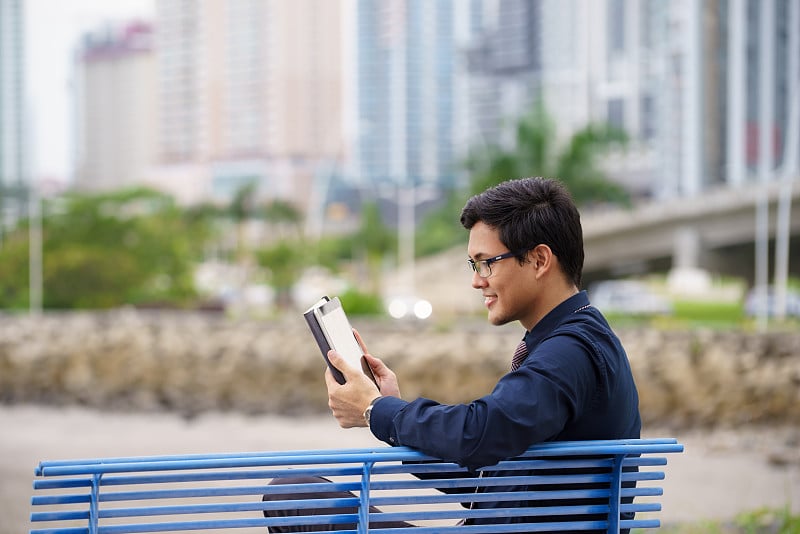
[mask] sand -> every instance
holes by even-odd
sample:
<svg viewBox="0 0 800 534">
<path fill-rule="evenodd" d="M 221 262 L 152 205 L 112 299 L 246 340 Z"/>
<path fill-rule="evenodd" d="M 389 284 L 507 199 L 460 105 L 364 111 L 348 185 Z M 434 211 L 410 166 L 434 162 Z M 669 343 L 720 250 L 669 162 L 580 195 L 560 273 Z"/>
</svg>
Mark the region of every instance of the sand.
<svg viewBox="0 0 800 534">
<path fill-rule="evenodd" d="M 15 405 L 0 407 L 0 534 L 17 534 L 28 531 L 33 470 L 40 460 L 116 456 L 356 447 L 378 445 L 367 429 L 340 429 L 331 416 L 297 418 L 270 416 L 251 417 L 234 414 L 207 414 L 189 421 L 173 414 L 131 414 L 107 413 L 78 408 L 60 408 Z M 764 507 L 782 508 L 788 505 L 795 514 L 800 513 L 800 461 L 795 460 L 800 438 L 798 429 L 778 427 L 707 431 L 671 431 L 647 428 L 646 437 L 677 437 L 685 446 L 685 453 L 670 456 L 664 488 L 662 523 L 667 524 L 733 519 L 739 513 Z M 791 460 L 788 464 L 777 465 L 769 460 L 777 455 Z"/>
</svg>

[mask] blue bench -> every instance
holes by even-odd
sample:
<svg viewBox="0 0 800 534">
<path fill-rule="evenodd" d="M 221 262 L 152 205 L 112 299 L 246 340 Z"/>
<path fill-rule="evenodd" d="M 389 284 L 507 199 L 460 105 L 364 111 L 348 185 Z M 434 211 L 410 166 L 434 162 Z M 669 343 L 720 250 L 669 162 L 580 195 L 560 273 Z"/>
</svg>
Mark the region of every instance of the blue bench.
<svg viewBox="0 0 800 534">
<path fill-rule="evenodd" d="M 525 454 L 479 471 L 502 470 L 503 477 L 486 477 L 405 447 L 116 458 L 41 462 L 35 472 L 31 534 L 109 534 L 141 532 L 172 532 L 213 529 L 264 534 L 267 526 L 310 524 L 350 524 L 350 533 L 399 533 L 405 530 L 376 527 L 375 521 L 407 521 L 415 524 L 415 534 L 483 532 L 513 532 L 602 530 L 610 533 L 629 528 L 658 528 L 661 489 L 656 482 L 664 478 L 665 454 L 682 452 L 683 446 L 672 438 L 548 443 L 532 446 Z M 546 518 L 540 523 L 455 526 L 459 519 L 505 516 L 512 514 L 559 516 L 558 522 Z M 262 495 L 281 495 L 333 490 L 353 492 L 352 498 L 262 501 Z M 268 484 L 272 479 L 298 476 L 324 476 L 329 482 L 298 485 Z M 504 508 L 471 508 L 469 503 L 488 499 L 516 505 Z M 298 509 L 294 517 L 264 517 L 264 510 Z M 503 493 L 490 489 L 496 484 L 520 486 L 521 490 Z M 333 509 L 329 515 L 308 515 L 303 511 L 323 507 Z M 620 519 L 620 513 L 636 512 L 634 520 Z M 522 501 L 538 502 L 540 506 L 520 507 Z M 474 492 L 476 486 L 490 487 L 486 492 Z M 455 488 L 466 488 L 463 493 L 450 493 Z M 371 505 L 380 508 L 380 515 L 370 510 Z M 453 478 L 452 471 L 463 472 Z"/>
</svg>

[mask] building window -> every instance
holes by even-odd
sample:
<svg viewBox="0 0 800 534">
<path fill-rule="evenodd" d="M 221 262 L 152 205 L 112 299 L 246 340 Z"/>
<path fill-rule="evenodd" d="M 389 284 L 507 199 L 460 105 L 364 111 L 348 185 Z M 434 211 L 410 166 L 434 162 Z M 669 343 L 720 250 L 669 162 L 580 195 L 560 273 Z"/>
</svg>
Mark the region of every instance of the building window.
<svg viewBox="0 0 800 534">
<path fill-rule="evenodd" d="M 648 94 L 644 94 L 641 98 L 640 105 L 641 105 L 640 114 L 640 137 L 644 140 L 650 140 L 654 138 L 655 134 L 655 123 L 656 121 L 654 99 L 652 95 Z"/>
<path fill-rule="evenodd" d="M 607 13 L 608 19 L 608 44 L 610 53 L 614 55 L 623 53 L 625 49 L 625 0 L 609 0 Z"/>
<path fill-rule="evenodd" d="M 624 100 L 619 98 L 608 99 L 607 106 L 607 121 L 610 126 L 623 130 L 625 129 L 624 112 Z"/>
</svg>

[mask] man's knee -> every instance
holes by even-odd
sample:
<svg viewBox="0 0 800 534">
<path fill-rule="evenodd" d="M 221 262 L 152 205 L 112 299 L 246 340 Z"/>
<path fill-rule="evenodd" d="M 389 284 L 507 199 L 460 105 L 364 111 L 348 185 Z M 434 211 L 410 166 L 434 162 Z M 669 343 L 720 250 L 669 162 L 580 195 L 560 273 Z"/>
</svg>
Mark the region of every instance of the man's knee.
<svg viewBox="0 0 800 534">
<path fill-rule="evenodd" d="M 284 500 L 303 499 L 324 498 L 329 492 L 313 490 L 306 492 L 289 493 L 279 492 L 268 492 L 262 496 L 262 501 L 275 501 Z M 267 486 L 306 484 L 315 484 L 330 483 L 331 481 L 323 477 L 311 476 L 300 476 L 296 477 L 288 477 L 272 479 Z"/>
<path fill-rule="evenodd" d="M 354 497 L 352 493 L 341 491 L 325 491 L 322 488 L 295 492 L 267 492 L 262 497 L 262 501 L 269 502 L 276 502 L 288 500 L 297 500 Z M 265 517 L 296 517 L 302 515 L 329 515 L 357 513 L 357 506 L 353 507 L 326 508 L 307 508 L 301 512 L 297 510 L 284 508 L 271 509 L 265 509 L 263 513 Z M 351 530 L 357 527 L 353 524 L 336 524 L 332 525 L 303 525 L 279 527 L 269 527 L 268 531 L 272 533 L 285 532 L 309 532 L 322 530 Z M 267 486 L 307 484 L 331 484 L 331 481 L 323 477 L 299 476 L 273 479 Z"/>
</svg>

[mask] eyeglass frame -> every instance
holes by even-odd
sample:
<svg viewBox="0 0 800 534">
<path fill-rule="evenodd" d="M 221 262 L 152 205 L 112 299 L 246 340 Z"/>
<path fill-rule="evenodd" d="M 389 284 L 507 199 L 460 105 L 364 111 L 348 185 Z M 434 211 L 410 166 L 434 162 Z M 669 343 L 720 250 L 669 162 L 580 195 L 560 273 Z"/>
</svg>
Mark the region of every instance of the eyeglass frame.
<svg viewBox="0 0 800 534">
<path fill-rule="evenodd" d="M 476 261 L 469 257 L 466 261 L 474 273 L 477 273 L 480 278 L 488 278 L 493 275 L 491 265 L 496 262 L 507 258 L 516 257 L 518 253 L 509 251 L 494 257 Z M 481 267 L 478 266 L 482 263 L 488 271 L 488 274 L 484 276 L 480 273 Z"/>
</svg>

